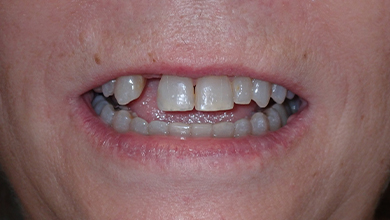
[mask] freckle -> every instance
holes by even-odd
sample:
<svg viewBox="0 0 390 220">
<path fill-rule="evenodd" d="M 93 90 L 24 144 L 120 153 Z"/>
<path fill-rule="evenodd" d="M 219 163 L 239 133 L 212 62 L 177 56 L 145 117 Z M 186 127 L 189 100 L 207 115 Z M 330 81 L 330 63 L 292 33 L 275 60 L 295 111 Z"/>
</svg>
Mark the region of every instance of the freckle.
<svg viewBox="0 0 390 220">
<path fill-rule="evenodd" d="M 361 115 L 361 120 L 364 120 L 365 116 L 363 115 Z"/>
<path fill-rule="evenodd" d="M 307 53 L 306 52 L 303 54 L 303 58 L 306 59 L 307 59 Z"/>
<path fill-rule="evenodd" d="M 101 59 L 99 55 L 100 54 L 95 54 L 94 57 L 95 63 L 99 65 L 101 64 Z"/>
</svg>

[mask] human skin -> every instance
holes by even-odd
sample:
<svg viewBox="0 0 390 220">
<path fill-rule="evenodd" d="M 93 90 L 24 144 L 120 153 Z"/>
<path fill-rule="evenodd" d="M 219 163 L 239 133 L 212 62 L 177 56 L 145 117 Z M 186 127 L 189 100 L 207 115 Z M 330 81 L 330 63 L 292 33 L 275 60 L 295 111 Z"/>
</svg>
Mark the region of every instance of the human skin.
<svg viewBox="0 0 390 220">
<path fill-rule="evenodd" d="M 380 195 L 387 182 L 390 157 L 390 98 L 390 1 L 237 1 L 229 0 L 195 1 L 186 0 L 180 1 L 151 0 L 141 1 L 98 1 L 0 0 L 0 151 L 1 165 L 20 199 L 27 219 L 371 219 Z M 293 91 L 306 101 L 307 105 L 296 118 L 285 127 L 275 132 L 280 148 L 271 144 L 271 149 L 246 155 L 242 154 L 202 155 L 202 148 L 197 149 L 198 155 L 184 154 L 184 146 L 201 143 L 206 149 L 223 148 L 224 142 L 220 140 L 205 143 L 198 140 L 177 140 L 171 137 L 165 138 L 162 143 L 176 150 L 170 154 L 157 154 L 131 157 L 115 149 L 115 132 L 104 126 L 92 112 L 84 94 L 93 88 L 121 75 L 167 73 L 191 77 L 214 74 L 226 74 L 229 68 L 244 71 L 236 73 L 280 84 Z M 151 145 L 153 137 L 128 136 L 126 146 Z"/>
</svg>

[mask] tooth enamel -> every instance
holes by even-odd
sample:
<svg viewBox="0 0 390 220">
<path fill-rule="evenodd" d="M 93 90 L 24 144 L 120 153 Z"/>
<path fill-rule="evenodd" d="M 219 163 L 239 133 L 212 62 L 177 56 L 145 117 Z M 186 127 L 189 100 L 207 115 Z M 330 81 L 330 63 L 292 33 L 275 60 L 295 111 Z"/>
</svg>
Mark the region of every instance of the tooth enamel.
<svg viewBox="0 0 390 220">
<path fill-rule="evenodd" d="M 110 104 L 105 100 L 103 100 L 99 102 L 94 106 L 94 109 L 96 113 L 96 114 L 100 115 L 104 107 L 108 104 Z"/>
<path fill-rule="evenodd" d="M 195 106 L 196 110 L 201 111 L 214 111 L 227 110 L 232 109 L 234 105 L 233 98 L 233 94 L 232 87 L 230 81 L 227 76 L 209 76 L 203 77 L 198 79 L 195 89 Z"/>
<path fill-rule="evenodd" d="M 137 118 L 133 118 L 130 123 L 130 130 L 131 130 L 137 133 L 141 134 L 148 135 L 148 123 L 143 119 L 139 117 L 135 117 Z"/>
<path fill-rule="evenodd" d="M 168 130 L 170 135 L 174 136 L 183 137 L 187 137 L 191 136 L 190 127 L 190 125 L 182 123 L 170 123 L 168 126 Z"/>
<path fill-rule="evenodd" d="M 248 77 L 234 77 L 233 82 L 232 81 L 234 91 L 234 95 L 233 99 L 236 104 L 248 104 L 251 102 L 252 82 L 250 78 Z"/>
<path fill-rule="evenodd" d="M 145 84 L 145 80 L 142 76 L 138 75 L 134 75 L 132 76 L 128 76 L 120 77 L 116 80 L 114 92 L 117 102 L 121 105 L 125 105 L 134 100 L 138 98 L 141 94 L 144 88 Z"/>
<path fill-rule="evenodd" d="M 295 94 L 289 90 L 287 92 L 286 98 L 291 100 L 292 99 L 294 98 Z"/>
<path fill-rule="evenodd" d="M 246 136 L 250 134 L 251 134 L 251 124 L 249 120 L 247 119 L 240 119 L 234 123 L 234 136 L 237 137 L 241 137 Z"/>
<path fill-rule="evenodd" d="M 290 109 L 292 114 L 294 114 L 298 112 L 300 108 L 301 103 L 300 99 L 294 99 L 290 101 L 289 100 L 288 105 Z"/>
<path fill-rule="evenodd" d="M 272 92 L 271 96 L 276 103 L 281 104 L 283 103 L 285 99 L 287 94 L 287 89 L 282 86 L 275 84 L 273 84 L 272 87 Z"/>
<path fill-rule="evenodd" d="M 152 135 L 167 135 L 168 133 L 168 124 L 166 122 L 160 121 L 151 121 L 149 124 L 149 134 Z"/>
<path fill-rule="evenodd" d="M 275 109 L 271 108 L 269 108 L 264 111 L 267 116 L 269 123 L 269 125 L 270 131 L 274 131 L 278 130 L 281 126 L 281 121 L 280 117 L 278 113 Z"/>
<path fill-rule="evenodd" d="M 97 93 L 102 93 L 102 86 L 101 86 L 94 88 L 93 91 Z"/>
<path fill-rule="evenodd" d="M 162 77 L 159 83 L 157 96 L 158 108 L 163 111 L 191 111 L 194 107 L 194 88 L 193 84 L 192 79 L 186 77 L 168 76 L 168 75 Z"/>
<path fill-rule="evenodd" d="M 251 118 L 250 123 L 251 121 L 252 134 L 255 135 L 260 135 L 266 133 L 269 129 L 269 123 L 266 115 L 265 115 L 261 112 L 256 112 Z"/>
<path fill-rule="evenodd" d="M 121 111 L 117 111 L 114 116 L 112 122 L 112 126 L 117 132 L 124 133 L 128 132 L 130 129 L 131 117 L 129 112 L 125 110 L 119 110 Z"/>
<path fill-rule="evenodd" d="M 233 137 L 234 133 L 234 124 L 231 122 L 221 122 L 213 125 L 213 129 L 214 137 L 223 137 L 221 138 L 228 137 Z"/>
<path fill-rule="evenodd" d="M 287 124 L 287 121 L 288 117 L 287 112 L 284 106 L 280 104 L 274 104 L 271 108 L 275 109 L 278 113 L 280 117 L 281 121 L 281 125 L 283 126 Z"/>
<path fill-rule="evenodd" d="M 102 110 L 100 116 L 101 120 L 107 124 L 111 124 L 111 122 L 112 122 L 115 111 L 112 105 L 111 104 L 107 104 Z"/>
<path fill-rule="evenodd" d="M 191 133 L 192 137 L 212 137 L 213 133 L 212 128 L 213 127 L 212 124 L 192 124 L 190 125 L 191 129 Z"/>
<path fill-rule="evenodd" d="M 263 108 L 267 106 L 269 102 L 271 94 L 271 84 L 268 82 L 260 80 L 254 79 L 252 81 L 252 100 L 254 100 L 257 104 L 259 107 Z"/>
<path fill-rule="evenodd" d="M 115 82 L 115 80 L 110 80 L 110 81 L 102 85 L 102 91 L 104 96 L 107 97 L 108 97 L 114 94 Z"/>
</svg>

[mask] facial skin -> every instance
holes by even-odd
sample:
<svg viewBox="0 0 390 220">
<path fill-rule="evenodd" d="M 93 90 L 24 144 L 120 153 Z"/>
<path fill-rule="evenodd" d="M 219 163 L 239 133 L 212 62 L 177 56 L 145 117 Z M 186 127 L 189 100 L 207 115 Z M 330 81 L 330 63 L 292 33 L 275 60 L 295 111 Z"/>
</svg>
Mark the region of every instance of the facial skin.
<svg viewBox="0 0 390 220">
<path fill-rule="evenodd" d="M 22 203 L 27 219 L 370 219 L 388 176 L 390 157 L 390 110 L 390 3 L 386 1 L 241 1 L 228 0 L 196 1 L 185 0 L 181 1 L 96 1 L 0 0 L 0 152 L 1 164 Z M 115 132 L 104 126 L 88 106 L 85 95 L 89 90 L 121 75 L 166 73 L 196 78 L 200 75 L 211 75 L 213 70 L 225 70 L 231 67 L 249 71 L 240 74 L 281 84 L 308 102 L 298 119 L 275 133 L 284 147 L 257 154 L 245 155 L 193 156 L 176 154 L 132 157 L 114 150 Z M 179 150 L 191 140 L 178 141 L 168 137 L 162 144 Z M 151 142 L 153 137 L 129 137 L 126 147 Z M 218 148 L 224 145 L 217 141 L 206 146 Z"/>
</svg>

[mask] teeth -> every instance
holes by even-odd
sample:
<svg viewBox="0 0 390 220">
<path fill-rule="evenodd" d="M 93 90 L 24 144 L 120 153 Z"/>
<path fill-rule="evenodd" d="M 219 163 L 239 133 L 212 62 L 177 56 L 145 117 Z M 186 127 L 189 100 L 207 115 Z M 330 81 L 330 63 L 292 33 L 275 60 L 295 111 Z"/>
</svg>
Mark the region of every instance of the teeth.
<svg viewBox="0 0 390 220">
<path fill-rule="evenodd" d="M 259 107 L 263 108 L 267 106 L 269 102 L 271 94 L 271 84 L 268 82 L 260 80 L 255 79 L 251 82 L 253 83 L 252 88 L 252 99 L 256 102 Z"/>
<path fill-rule="evenodd" d="M 295 94 L 289 90 L 287 92 L 286 98 L 291 100 L 292 99 L 294 98 Z"/>
<path fill-rule="evenodd" d="M 130 130 L 134 131 L 134 132 L 146 135 L 148 135 L 148 123 L 143 119 L 139 117 L 135 117 L 137 118 L 132 119 L 130 123 Z"/>
<path fill-rule="evenodd" d="M 138 98 L 141 94 L 144 88 L 145 84 L 145 80 L 142 76 L 138 75 L 134 75 L 132 76 L 128 76 L 120 77 L 116 80 L 114 92 L 115 93 L 115 97 L 117 101 L 120 105 L 125 105 L 134 100 Z"/>
<path fill-rule="evenodd" d="M 190 137 L 191 135 L 190 125 L 182 123 L 172 123 L 168 125 L 169 134 L 173 136 L 184 137 Z"/>
<path fill-rule="evenodd" d="M 231 84 L 229 78 L 225 76 L 208 76 L 206 77 L 198 78 L 195 90 L 195 109 L 199 111 L 214 111 L 227 110 L 232 109 L 234 105 L 233 98 L 233 93 Z"/>
<path fill-rule="evenodd" d="M 125 110 L 121 110 L 117 112 L 116 112 L 113 118 L 112 125 L 113 128 L 117 131 L 121 133 L 125 133 L 129 131 L 130 129 L 131 116 L 129 112 Z"/>
<path fill-rule="evenodd" d="M 192 124 L 190 125 L 191 129 L 191 136 L 194 137 L 212 137 L 213 133 L 213 125 L 211 124 Z"/>
<path fill-rule="evenodd" d="M 235 127 L 234 134 L 235 137 L 240 137 L 249 135 L 251 132 L 251 122 L 247 119 L 241 119 L 237 121 L 234 124 Z"/>
<path fill-rule="evenodd" d="M 275 109 L 271 108 L 269 108 L 265 110 L 265 115 L 266 113 L 269 123 L 269 125 L 270 131 L 274 131 L 278 130 L 281 126 L 281 119 L 278 113 Z"/>
<path fill-rule="evenodd" d="M 272 92 L 271 96 L 276 103 L 281 104 L 283 103 L 286 97 L 287 93 L 287 89 L 279 85 L 275 84 L 273 84 L 272 87 Z"/>
<path fill-rule="evenodd" d="M 250 78 L 248 77 L 236 77 L 233 79 L 233 83 L 234 95 L 233 99 L 236 104 L 248 104 L 251 102 L 252 82 Z"/>
<path fill-rule="evenodd" d="M 165 111 L 191 111 L 194 107 L 194 88 L 193 84 L 192 79 L 184 77 L 170 76 L 163 76 L 159 83 L 157 97 L 158 109 Z"/>
<path fill-rule="evenodd" d="M 269 129 L 269 123 L 267 117 L 267 116 L 260 112 L 256 112 L 251 118 L 252 134 L 255 135 L 260 135 L 266 133 Z"/>
<path fill-rule="evenodd" d="M 114 94 L 115 82 L 117 80 L 110 80 L 110 81 L 102 85 L 102 91 L 104 96 L 107 97 L 108 97 Z"/>
<path fill-rule="evenodd" d="M 103 108 L 108 104 L 109 104 L 105 99 L 103 96 L 99 95 L 97 95 L 93 100 L 91 104 L 94 109 L 96 113 L 96 114 L 100 115 L 102 111 Z"/>
<path fill-rule="evenodd" d="M 102 110 L 100 116 L 101 120 L 107 124 L 111 124 L 112 122 L 115 111 L 112 105 L 111 104 L 107 104 Z"/>
<path fill-rule="evenodd" d="M 230 122 L 221 122 L 213 125 L 214 138 L 215 137 L 222 137 L 220 138 L 229 137 L 233 137 L 234 133 L 234 123 Z"/>
<path fill-rule="evenodd" d="M 152 135 L 168 135 L 168 124 L 166 122 L 160 121 L 151 121 L 149 124 L 149 134 Z"/>
<path fill-rule="evenodd" d="M 288 117 L 286 109 L 283 105 L 279 104 L 274 104 L 271 108 L 275 109 L 278 113 L 280 117 L 281 121 L 281 125 L 283 126 L 287 124 L 287 121 Z"/>
</svg>

